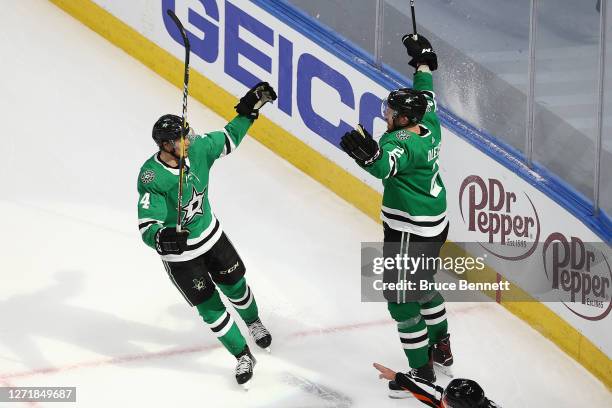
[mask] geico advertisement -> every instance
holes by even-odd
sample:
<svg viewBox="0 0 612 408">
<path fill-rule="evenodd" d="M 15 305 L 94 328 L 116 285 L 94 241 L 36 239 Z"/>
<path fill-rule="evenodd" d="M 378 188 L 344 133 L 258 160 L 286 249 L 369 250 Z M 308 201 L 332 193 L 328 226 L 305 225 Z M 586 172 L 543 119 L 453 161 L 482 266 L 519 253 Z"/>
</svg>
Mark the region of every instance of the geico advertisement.
<svg viewBox="0 0 612 408">
<path fill-rule="evenodd" d="M 340 137 L 359 123 L 378 136 L 383 133 L 386 123 L 380 118 L 382 101 L 388 93 L 386 89 L 284 23 L 249 1 L 197 0 L 148 0 L 129 6 L 118 0 L 96 0 L 96 2 L 181 60 L 184 53 L 181 37 L 165 10 L 172 8 L 184 24 L 191 44 L 191 67 L 237 97 L 259 81 L 268 81 L 276 90 L 279 98 L 272 106 L 266 107 L 265 116 L 328 158 L 371 186 L 381 191 L 380 182 L 361 170 L 338 147 Z M 137 8 L 147 12 L 137 12 Z"/>
<path fill-rule="evenodd" d="M 179 59 L 183 59 L 184 49 L 178 32 L 164 10 L 173 9 L 185 26 L 192 46 L 191 67 L 237 97 L 258 81 L 267 81 L 277 89 L 278 99 L 274 105 L 266 108 L 265 115 L 292 134 L 378 191 L 382 191 L 380 183 L 360 169 L 337 147 L 342 134 L 360 122 L 377 137 L 386 127 L 380 116 L 381 104 L 388 90 L 302 34 L 298 30 L 249 1 L 197 0 L 142 0 L 133 4 L 117 0 L 94 0 L 100 5 Z M 609 309 L 609 273 L 598 270 L 596 277 L 580 259 L 572 258 L 572 243 L 600 241 L 589 229 L 560 206 L 506 168 L 445 128 L 441 169 L 448 191 L 448 211 L 451 222 L 449 239 L 458 242 L 473 242 L 488 253 L 487 262 L 503 275 L 512 276 L 515 283 L 534 284 L 532 273 L 540 273 L 540 291 L 554 290 L 569 294 L 570 300 L 560 295 L 559 301 L 546 304 L 555 312 L 575 327 L 609 355 L 612 351 L 604 349 L 610 328 Z M 605 269 L 606 263 L 599 262 L 597 267 Z M 204 130 L 206 124 L 193 124 Z"/>
</svg>

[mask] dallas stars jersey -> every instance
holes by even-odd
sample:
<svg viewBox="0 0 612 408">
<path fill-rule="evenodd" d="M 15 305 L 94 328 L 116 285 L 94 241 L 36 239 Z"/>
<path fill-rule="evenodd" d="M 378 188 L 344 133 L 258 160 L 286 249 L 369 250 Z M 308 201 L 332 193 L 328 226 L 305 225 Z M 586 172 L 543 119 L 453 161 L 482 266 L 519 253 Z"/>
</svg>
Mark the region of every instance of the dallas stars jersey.
<svg viewBox="0 0 612 408">
<path fill-rule="evenodd" d="M 381 219 L 394 229 L 428 237 L 436 236 L 442 232 L 448 223 L 446 216 L 446 191 L 439 172 L 439 153 L 441 145 L 441 128 L 436 112 L 436 105 L 434 97 L 432 76 L 430 72 L 417 71 L 414 76 L 414 89 L 424 91 L 428 102 L 427 110 L 420 124 L 422 131 L 418 134 L 402 129 L 386 133 L 380 139 L 381 158 L 368 167 L 364 167 L 368 172 L 383 181 L 384 191 L 381 212 Z"/>
<path fill-rule="evenodd" d="M 172 254 L 160 256 L 165 260 L 173 262 L 191 260 L 206 252 L 217 242 L 222 232 L 219 222 L 212 213 L 208 198 L 209 171 L 215 160 L 233 152 L 242 140 L 253 122 L 247 117 L 237 116 L 225 126 L 224 130 L 192 137 L 185 163 L 185 169 L 182 200 L 182 226 L 189 231 L 186 250 L 181 254 Z M 152 248 L 156 248 L 155 234 L 163 227 L 176 227 L 177 215 L 178 180 L 179 170 L 169 166 L 160 160 L 158 152 L 144 163 L 141 168 L 138 180 L 139 201 L 138 205 L 139 227 L 143 241 Z"/>
</svg>

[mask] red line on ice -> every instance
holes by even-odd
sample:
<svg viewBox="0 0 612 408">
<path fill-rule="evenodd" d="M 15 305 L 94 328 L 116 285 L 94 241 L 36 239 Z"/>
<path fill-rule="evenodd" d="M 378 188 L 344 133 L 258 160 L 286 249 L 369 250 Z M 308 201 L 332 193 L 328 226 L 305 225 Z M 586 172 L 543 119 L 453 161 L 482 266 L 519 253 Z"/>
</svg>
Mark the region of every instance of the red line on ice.
<svg viewBox="0 0 612 408">
<path fill-rule="evenodd" d="M 135 354 L 111 358 L 82 362 L 59 367 L 48 367 L 36 369 L 28 371 L 4 374 L 0 374 L 0 382 L 6 379 L 23 378 L 37 375 L 52 374 L 64 371 L 108 365 L 119 364 L 136 361 L 140 361 L 186 354 L 201 352 L 221 347 L 221 344 L 215 344 L 211 345 L 185 348 L 169 350 L 158 352 Z"/>
<path fill-rule="evenodd" d="M 220 343 L 210 345 L 198 346 L 167 350 L 158 352 L 142 353 L 76 363 L 58 367 L 45 367 L 26 371 L 10 373 L 0 374 L 0 382 L 8 384 L 7 380 L 18 378 L 24 378 L 39 375 L 47 375 L 72 370 L 118 364 L 162 358 L 201 352 L 215 349 L 223 347 Z M 388 319 L 334 326 L 325 328 L 315 328 L 291 333 L 284 337 L 287 339 L 328 334 L 379 326 L 395 324 L 394 320 Z M 474 309 L 482 306 L 482 304 L 478 304 L 473 306 L 467 307 L 457 310 L 451 312 L 447 311 L 448 314 L 457 314 L 466 313 Z"/>
</svg>

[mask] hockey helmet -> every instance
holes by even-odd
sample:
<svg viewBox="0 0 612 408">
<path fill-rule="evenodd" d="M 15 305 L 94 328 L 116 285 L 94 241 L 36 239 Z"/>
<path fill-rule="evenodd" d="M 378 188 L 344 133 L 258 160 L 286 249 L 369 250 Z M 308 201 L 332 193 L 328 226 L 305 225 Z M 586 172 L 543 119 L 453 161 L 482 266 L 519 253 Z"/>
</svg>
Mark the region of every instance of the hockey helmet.
<svg viewBox="0 0 612 408">
<path fill-rule="evenodd" d="M 422 92 L 409 88 L 402 88 L 390 92 L 385 102 L 385 106 L 395 111 L 399 115 L 404 115 L 408 117 L 409 121 L 413 124 L 419 123 L 422 119 L 426 112 L 428 104 L 427 100 Z"/>
<path fill-rule="evenodd" d="M 171 141 L 180 138 L 182 126 L 182 118 L 176 115 L 171 114 L 167 114 L 160 117 L 154 124 L 152 132 L 152 136 L 155 142 L 159 145 L 165 141 Z M 190 127 L 188 123 L 185 123 L 185 135 L 189 134 Z"/>
<path fill-rule="evenodd" d="M 446 408 L 487 408 L 491 406 L 488 399 L 486 398 L 483 390 L 477 382 L 467 379 L 453 379 L 446 388 L 442 397 L 442 405 Z"/>
</svg>

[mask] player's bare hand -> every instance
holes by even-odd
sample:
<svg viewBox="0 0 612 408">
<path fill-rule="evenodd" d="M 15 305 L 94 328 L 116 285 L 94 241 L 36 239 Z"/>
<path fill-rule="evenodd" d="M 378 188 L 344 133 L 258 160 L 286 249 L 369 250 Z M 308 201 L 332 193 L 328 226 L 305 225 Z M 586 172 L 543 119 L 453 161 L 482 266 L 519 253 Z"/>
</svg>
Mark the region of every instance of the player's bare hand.
<svg viewBox="0 0 612 408">
<path fill-rule="evenodd" d="M 385 379 L 390 381 L 395 380 L 396 372 L 378 363 L 373 363 L 374 368 L 375 368 L 380 372 L 379 377 L 381 379 Z"/>
</svg>

